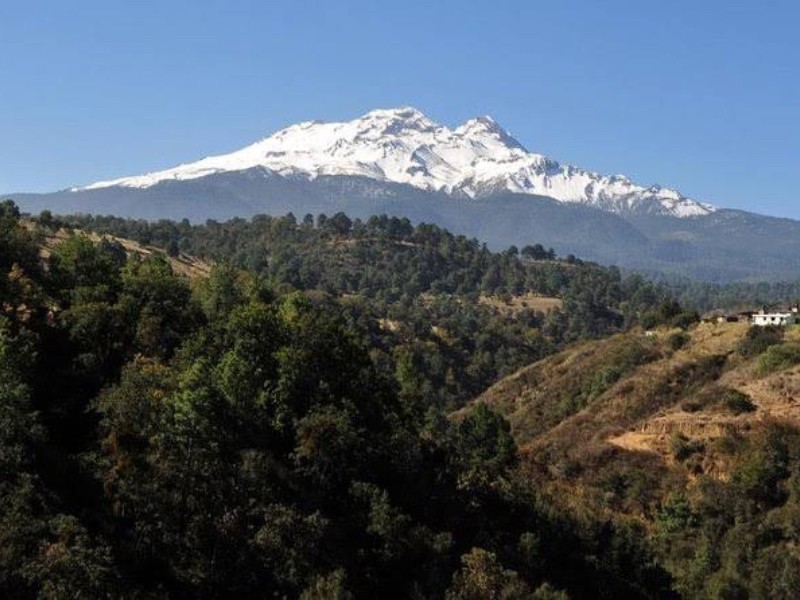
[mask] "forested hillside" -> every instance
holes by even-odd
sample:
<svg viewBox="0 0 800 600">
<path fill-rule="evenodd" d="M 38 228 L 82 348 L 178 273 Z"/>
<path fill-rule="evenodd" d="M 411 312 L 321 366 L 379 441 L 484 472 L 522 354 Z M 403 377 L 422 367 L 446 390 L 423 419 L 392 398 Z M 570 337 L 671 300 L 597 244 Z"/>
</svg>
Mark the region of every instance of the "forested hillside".
<svg viewBox="0 0 800 600">
<path fill-rule="evenodd" d="M 722 284 L 710 284 L 683 278 L 663 278 L 663 285 L 682 303 L 701 311 L 728 310 L 757 310 L 763 307 L 775 307 L 784 309 L 791 304 L 800 304 L 800 280 L 794 278 L 781 281 L 759 281 Z"/>
<path fill-rule="evenodd" d="M 226 260 L 268 275 L 274 281 L 306 289 L 320 287 L 336 293 L 355 292 L 384 298 L 413 297 L 423 292 L 518 294 L 528 290 L 541 295 L 571 295 L 569 264 L 582 261 L 567 256 L 553 263 L 554 253 L 532 240 L 527 246 L 509 248 L 506 252 L 490 253 L 479 243 L 426 223 L 413 228 L 405 219 L 382 216 L 361 221 L 338 214 L 331 217 L 307 215 L 299 224 L 291 215 L 286 219 L 297 226 L 278 225 L 285 219 L 262 216 L 219 223 L 212 220 L 201 226 L 165 221 L 156 222 L 108 217 L 68 217 L 63 223 L 120 236 L 164 248 Z M 615 268 L 599 268 L 590 262 L 580 273 L 574 290 L 580 295 L 586 281 L 590 288 L 599 282 L 602 297 L 594 298 L 595 304 L 605 302 L 623 315 L 627 322 L 644 305 L 654 306 L 660 299 L 675 297 L 683 306 L 700 311 L 751 309 L 800 301 L 800 282 L 787 271 L 783 279 L 751 277 L 748 281 L 717 283 L 647 270 L 641 271 L 645 279 L 619 274 Z M 589 326 L 585 323 L 576 327 L 585 331 Z M 510 261 L 509 257 L 520 257 L 522 261 Z M 46 212 L 48 223 L 54 219 Z"/>
<path fill-rule="evenodd" d="M 156 252 L 144 257 L 114 241 L 95 241 L 82 234 L 71 235 L 43 254 L 40 243 L 49 229 L 22 226 L 13 203 L 0 206 L 0 395 L 0 596 L 11 598 L 299 597 L 304 598 L 525 598 L 670 597 L 670 577 L 654 558 L 634 521 L 603 521 L 555 509 L 518 469 L 518 453 L 506 421 L 489 409 L 452 422 L 428 391 L 410 385 L 417 372 L 405 363 L 403 345 L 386 346 L 373 329 L 371 307 L 324 294 L 293 291 L 250 272 L 221 265 L 194 281 L 174 274 L 166 257 Z M 524 275 L 537 271 L 510 256 L 494 256 L 471 244 L 463 254 Z M 545 258 L 547 270 L 565 277 L 565 304 L 582 268 Z M 304 234 L 287 220 L 276 220 L 277 237 Z M 408 242 L 386 234 L 386 245 Z M 485 309 L 475 304 L 465 320 Z"/>
<path fill-rule="evenodd" d="M 623 278 L 617 269 L 584 263 L 573 257 L 557 258 L 554 252 L 535 243 L 498 254 L 477 242 L 427 224 L 412 226 L 408 220 L 381 216 L 362 222 L 339 214 L 329 217 L 308 215 L 299 222 L 292 216 L 274 218 L 266 216 L 195 226 L 167 221 L 154 223 L 105 217 L 72 218 L 65 224 L 100 233 L 112 234 L 164 248 L 173 255 L 185 253 L 257 273 L 274 289 L 285 293 L 292 290 L 314 291 L 337 303 L 368 332 L 372 356 L 397 374 L 404 391 L 451 409 L 469 401 L 502 376 L 554 352 L 572 341 L 606 336 L 642 321 L 648 326 L 658 322 L 693 320 L 694 314 L 686 313 L 660 288 L 636 276 Z M 46 214 L 44 225 L 59 226 Z"/>
</svg>

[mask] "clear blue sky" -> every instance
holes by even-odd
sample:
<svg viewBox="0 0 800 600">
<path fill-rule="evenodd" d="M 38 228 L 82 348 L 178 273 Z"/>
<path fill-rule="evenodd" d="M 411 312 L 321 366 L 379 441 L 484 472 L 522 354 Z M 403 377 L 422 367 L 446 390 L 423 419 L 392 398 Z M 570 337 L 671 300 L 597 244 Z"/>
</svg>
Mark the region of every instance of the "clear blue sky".
<svg viewBox="0 0 800 600">
<path fill-rule="evenodd" d="M 735 0 L 607 1 L 382 1 L 278 2 L 235 0 L 46 1 L 0 2 L 0 192 L 49 190 L 163 168 L 210 154 L 232 151 L 293 122 L 311 119 L 336 120 L 353 118 L 372 108 L 413 104 L 435 120 L 452 125 L 479 114 L 491 114 L 529 149 L 600 172 L 627 174 L 641 183 L 676 186 L 687 195 L 724 206 L 800 218 L 800 33 L 800 2 L 742 2 Z"/>
</svg>

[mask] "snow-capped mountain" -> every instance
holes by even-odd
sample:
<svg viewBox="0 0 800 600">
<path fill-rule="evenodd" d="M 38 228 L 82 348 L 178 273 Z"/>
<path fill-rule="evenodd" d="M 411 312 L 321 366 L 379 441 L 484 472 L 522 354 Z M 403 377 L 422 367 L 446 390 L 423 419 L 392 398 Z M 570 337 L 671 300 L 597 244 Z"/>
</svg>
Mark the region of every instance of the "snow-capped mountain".
<svg viewBox="0 0 800 600">
<path fill-rule="evenodd" d="M 545 156 L 528 151 L 490 117 L 478 117 L 452 129 L 434 122 L 414 108 L 404 107 L 399 109 L 374 110 L 352 121 L 331 123 L 310 121 L 288 127 L 262 140 L 233 153 L 210 157 L 163 171 L 95 183 L 72 191 L 82 191 L 116 187 L 145 189 L 166 181 L 193 180 L 216 174 L 243 171 L 260 167 L 284 176 L 298 176 L 312 180 L 320 176 L 360 176 L 381 181 L 405 184 L 425 190 L 472 198 L 481 198 L 500 192 L 509 192 L 547 196 L 563 202 L 580 203 L 619 213 L 637 211 L 684 217 L 708 214 L 715 211 L 714 207 L 685 197 L 675 190 L 655 186 L 647 187 L 636 185 L 623 175 L 605 176 L 568 165 L 563 165 Z"/>
</svg>

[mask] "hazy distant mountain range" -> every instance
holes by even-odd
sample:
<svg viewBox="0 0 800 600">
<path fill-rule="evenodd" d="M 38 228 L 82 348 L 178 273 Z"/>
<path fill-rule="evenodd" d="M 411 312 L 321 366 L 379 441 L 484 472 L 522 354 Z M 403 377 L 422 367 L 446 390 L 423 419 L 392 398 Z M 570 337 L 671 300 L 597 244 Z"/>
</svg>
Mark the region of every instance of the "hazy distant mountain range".
<svg viewBox="0 0 800 600">
<path fill-rule="evenodd" d="M 307 122 L 293 125 L 243 149 L 158 172 L 111 180 L 49 194 L 6 194 L 32 213 L 47 208 L 57 213 L 85 212 L 151 219 L 167 218 L 199 221 L 251 216 L 260 213 L 299 215 L 343 211 L 356 218 L 385 212 L 436 223 L 459 233 L 480 238 L 495 248 L 539 242 L 560 252 L 631 268 L 686 274 L 707 280 L 784 279 L 800 276 L 800 222 L 717 208 L 659 186 L 641 187 L 622 175 L 604 176 L 529 152 L 490 117 L 478 117 L 454 129 L 433 122 L 415 108 L 374 110 L 353 121 L 337 123 Z"/>
</svg>

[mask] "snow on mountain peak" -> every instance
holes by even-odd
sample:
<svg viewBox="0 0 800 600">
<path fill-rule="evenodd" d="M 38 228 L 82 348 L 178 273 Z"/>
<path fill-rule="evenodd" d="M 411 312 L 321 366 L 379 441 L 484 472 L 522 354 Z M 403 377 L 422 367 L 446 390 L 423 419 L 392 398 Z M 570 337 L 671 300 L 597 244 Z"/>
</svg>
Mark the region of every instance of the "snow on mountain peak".
<svg viewBox="0 0 800 600">
<path fill-rule="evenodd" d="M 213 174 L 262 167 L 283 175 L 298 175 L 312 179 L 322 175 L 353 175 L 411 185 L 419 188 L 475 198 L 503 191 L 543 195 L 565 202 L 577 202 L 617 212 L 629 210 L 649 210 L 683 217 L 713 212 L 713 207 L 686 198 L 676 191 L 655 186 L 647 188 L 635 184 L 623 175 L 604 176 L 568 165 L 562 165 L 542 155 L 529 152 L 490 116 L 473 118 L 453 129 L 434 122 L 416 108 L 406 107 L 373 110 L 354 120 L 345 122 L 308 121 L 287 127 L 260 141 L 230 154 L 214 156 L 163 171 L 97 183 L 78 189 L 85 190 L 112 187 L 147 188 L 163 181 L 195 179 Z"/>
</svg>

